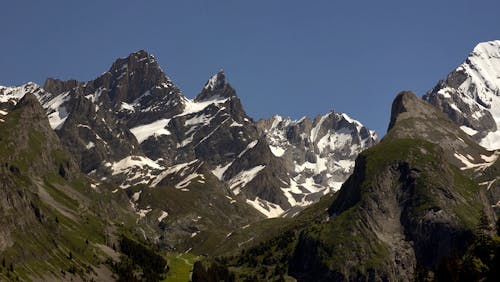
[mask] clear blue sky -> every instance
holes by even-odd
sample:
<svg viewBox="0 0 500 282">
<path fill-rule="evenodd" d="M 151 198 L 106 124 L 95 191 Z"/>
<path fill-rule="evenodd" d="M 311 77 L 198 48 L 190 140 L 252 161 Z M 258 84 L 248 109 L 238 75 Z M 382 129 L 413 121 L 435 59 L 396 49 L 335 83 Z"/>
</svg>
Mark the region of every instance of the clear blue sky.
<svg viewBox="0 0 500 282">
<path fill-rule="evenodd" d="M 188 97 L 194 97 L 211 74 L 223 67 L 231 84 L 236 88 L 247 112 L 256 119 L 277 114 L 299 118 L 304 115 L 315 116 L 333 109 L 347 113 L 383 136 L 387 127 L 392 99 L 401 90 L 413 90 L 421 95 L 434 86 L 436 82 L 461 63 L 478 42 L 500 38 L 500 0 L 410 1 L 271 1 L 267 0 L 237 1 L 233 0 L 201 1 L 31 1 L 2 1 L 0 23 L 0 85 L 15 85 L 30 81 L 41 83 L 48 77 L 86 81 L 94 78 L 106 70 L 117 57 L 123 57 L 136 50 L 144 49 L 156 56 L 165 71 Z"/>
</svg>

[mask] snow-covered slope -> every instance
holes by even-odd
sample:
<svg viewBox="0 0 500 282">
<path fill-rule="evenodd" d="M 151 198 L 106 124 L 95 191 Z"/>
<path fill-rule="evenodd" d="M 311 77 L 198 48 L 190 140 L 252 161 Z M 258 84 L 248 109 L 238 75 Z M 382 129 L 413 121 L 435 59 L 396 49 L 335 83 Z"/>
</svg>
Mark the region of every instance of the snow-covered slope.
<svg viewBox="0 0 500 282">
<path fill-rule="evenodd" d="M 500 40 L 479 43 L 469 55 L 465 62 L 452 72 L 450 73 L 445 81 L 440 81 L 434 89 L 424 96 L 424 99 L 438 107 L 444 112 L 456 123 L 460 126 L 463 131 L 470 135 L 484 147 L 488 149 L 500 149 Z"/>
</svg>

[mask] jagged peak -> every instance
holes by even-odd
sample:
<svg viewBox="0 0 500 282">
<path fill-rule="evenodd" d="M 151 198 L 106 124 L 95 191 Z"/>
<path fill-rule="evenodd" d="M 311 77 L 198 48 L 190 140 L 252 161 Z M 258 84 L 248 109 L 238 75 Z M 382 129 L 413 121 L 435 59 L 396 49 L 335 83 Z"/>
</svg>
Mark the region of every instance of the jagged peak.
<svg viewBox="0 0 500 282">
<path fill-rule="evenodd" d="M 135 51 L 130 53 L 130 54 L 125 57 L 120 57 L 122 58 L 117 59 L 117 61 L 122 60 L 128 60 L 135 59 L 141 61 L 145 61 L 145 59 L 150 59 L 152 63 L 153 61 L 156 62 L 156 59 L 153 54 L 151 54 L 148 52 L 142 49 Z"/>
<path fill-rule="evenodd" d="M 92 92 L 97 91 L 101 88 L 108 90 L 108 96 L 114 105 L 118 105 L 122 102 L 130 103 L 142 96 L 150 90 L 159 88 L 164 89 L 169 89 L 176 93 L 181 93 L 172 81 L 168 77 L 161 68 L 154 56 L 143 50 L 139 50 L 130 54 L 126 57 L 117 59 L 112 65 L 108 71 L 104 73 L 95 80 L 87 82 L 84 86 L 89 86 Z"/>
<path fill-rule="evenodd" d="M 131 53 L 126 57 L 118 58 L 112 65 L 108 72 L 112 73 L 115 72 L 120 72 L 127 68 L 132 68 L 137 65 L 151 65 L 156 68 L 160 68 L 158 63 L 155 57 L 144 50 L 140 50 L 135 52 Z"/>
<path fill-rule="evenodd" d="M 131 53 L 128 57 L 133 56 L 146 57 L 150 57 L 154 58 L 154 55 L 142 49 L 136 51 Z"/>
<path fill-rule="evenodd" d="M 343 119 L 349 123 L 354 124 L 354 125 L 362 127 L 363 126 L 359 121 L 352 118 L 348 115 L 345 113 L 335 113 L 338 115 Z M 332 113 L 334 113 L 333 111 Z"/>
<path fill-rule="evenodd" d="M 314 124 L 323 122 L 321 121 L 323 120 L 332 118 L 338 120 L 342 120 L 349 124 L 351 124 L 359 128 L 364 126 L 360 123 L 360 122 L 352 118 L 348 115 L 345 113 L 337 112 L 333 109 L 322 115 L 318 115 L 314 120 Z"/>
<path fill-rule="evenodd" d="M 226 77 L 223 69 L 221 69 L 209 79 L 206 83 L 204 87 L 205 90 L 208 90 L 213 91 L 222 87 L 227 84 Z"/>
<path fill-rule="evenodd" d="M 215 98 L 213 97 L 228 98 L 237 97 L 236 92 L 230 85 L 227 80 L 225 73 L 223 69 L 222 69 L 215 74 L 211 76 L 205 84 L 200 94 L 194 100 L 201 101 L 207 100 Z"/>
</svg>

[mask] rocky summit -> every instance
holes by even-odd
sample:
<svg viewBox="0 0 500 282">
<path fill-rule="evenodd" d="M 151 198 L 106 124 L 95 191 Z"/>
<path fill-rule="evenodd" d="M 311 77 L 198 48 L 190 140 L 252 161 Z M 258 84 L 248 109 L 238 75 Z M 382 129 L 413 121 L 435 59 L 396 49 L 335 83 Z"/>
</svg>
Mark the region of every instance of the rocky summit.
<svg viewBox="0 0 500 282">
<path fill-rule="evenodd" d="M 380 141 L 376 133 L 345 113 L 334 111 L 295 120 L 277 115 L 258 121 L 247 115 L 228 74 L 221 70 L 210 77 L 195 98 L 187 98 L 163 70 L 154 56 L 142 50 L 118 59 L 97 78 L 86 82 L 48 78 L 43 87 L 33 83 L 0 88 L 0 280 L 15 281 L 168 281 L 175 278 L 199 281 L 496 281 L 500 256 L 498 217 L 500 210 L 500 79 L 500 40 L 478 44 L 464 62 L 421 98 L 409 90 L 398 93 L 389 109 L 391 114 L 386 135 Z"/>
</svg>

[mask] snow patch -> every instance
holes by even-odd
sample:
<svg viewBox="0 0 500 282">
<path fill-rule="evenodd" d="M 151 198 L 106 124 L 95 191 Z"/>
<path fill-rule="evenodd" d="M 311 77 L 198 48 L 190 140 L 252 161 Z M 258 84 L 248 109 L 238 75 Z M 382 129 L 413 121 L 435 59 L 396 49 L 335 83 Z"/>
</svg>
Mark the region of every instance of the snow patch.
<svg viewBox="0 0 500 282">
<path fill-rule="evenodd" d="M 135 213 L 138 215 L 139 215 L 140 218 L 144 218 L 148 213 L 152 211 L 152 209 L 150 208 L 146 208 L 148 209 L 141 209 Z"/>
<path fill-rule="evenodd" d="M 272 153 L 277 157 L 282 157 L 284 155 L 285 151 L 286 150 L 281 147 L 269 145 L 269 147 Z"/>
<path fill-rule="evenodd" d="M 232 127 L 243 127 L 243 124 L 239 123 L 235 121 L 233 121 L 233 123 L 229 126 Z"/>
<path fill-rule="evenodd" d="M 122 101 L 120 108 L 120 110 L 124 110 L 132 112 L 135 112 L 135 110 L 134 106 L 131 105 L 127 103 L 123 102 Z"/>
<path fill-rule="evenodd" d="M 176 173 L 180 173 L 180 176 L 183 176 L 185 174 L 184 170 L 185 170 L 195 163 L 199 160 L 195 160 L 190 162 L 186 163 L 177 164 L 169 167 L 165 170 L 163 171 L 152 181 L 151 186 L 154 187 L 158 185 L 164 178 L 172 174 Z M 203 163 L 200 163 L 200 167 L 201 165 Z M 184 187 L 179 187 L 182 188 Z"/>
<path fill-rule="evenodd" d="M 168 216 L 168 212 L 166 212 L 162 210 L 160 216 L 158 218 L 158 222 L 160 222 Z"/>
<path fill-rule="evenodd" d="M 203 174 L 194 173 L 189 175 L 175 186 L 178 190 L 179 189 L 185 188 L 191 184 L 191 181 L 197 178 L 205 179 Z"/>
<path fill-rule="evenodd" d="M 166 129 L 165 127 L 167 127 L 170 121 L 170 119 L 161 119 L 151 123 L 138 126 L 131 129 L 130 130 L 134 135 L 140 144 L 152 136 L 159 137 L 157 136 L 166 135 L 171 135 L 171 132 Z"/>
<path fill-rule="evenodd" d="M 96 146 L 95 145 L 94 142 L 90 141 L 89 142 L 89 143 L 84 147 L 88 150 L 92 148 Z"/>
<path fill-rule="evenodd" d="M 183 112 L 174 117 L 183 116 L 190 114 L 199 112 L 203 110 L 209 106 L 214 104 L 216 105 L 225 103 L 229 98 L 227 98 L 223 99 L 219 97 L 215 97 L 209 100 L 203 101 L 196 101 L 186 98 L 183 97 L 184 108 Z"/>
<path fill-rule="evenodd" d="M 140 198 L 140 196 L 142 192 L 142 189 L 141 191 L 135 192 L 132 196 L 132 201 L 137 202 Z"/>
<path fill-rule="evenodd" d="M 56 130 L 60 129 L 66 120 L 69 114 L 63 104 L 70 99 L 70 92 L 65 92 L 55 97 L 47 102 L 43 102 L 43 107 L 47 110 L 48 116 L 49 121 L 51 128 Z"/>
<path fill-rule="evenodd" d="M 481 155 L 481 158 L 486 162 L 480 163 L 473 163 L 466 157 L 460 154 L 456 153 L 454 153 L 455 158 L 456 158 L 464 164 L 465 165 L 459 169 L 464 170 L 465 170 L 474 168 L 476 171 L 481 169 L 485 169 L 490 166 L 497 160 L 500 153 L 495 153 L 490 156 L 487 156 Z"/>
<path fill-rule="evenodd" d="M 256 197 L 253 201 L 248 199 L 245 201 L 268 218 L 273 218 L 278 217 L 284 213 L 284 211 L 280 206 L 275 204 L 259 198 L 260 197 Z"/>
<path fill-rule="evenodd" d="M 213 171 L 212 169 L 212 174 L 214 174 L 219 180 L 223 180 L 223 175 L 227 169 L 231 166 L 233 162 L 231 162 L 225 165 L 223 165 L 217 166 Z"/>
<path fill-rule="evenodd" d="M 150 159 L 146 157 L 140 156 L 129 156 L 119 161 L 114 163 L 111 165 L 112 175 L 116 175 L 125 172 L 132 167 L 142 167 L 140 168 L 148 167 L 154 169 L 162 169 L 163 167 L 157 164 L 157 163 Z"/>
<path fill-rule="evenodd" d="M 315 126 L 311 131 L 310 137 L 310 141 L 314 143 L 318 136 L 321 126 L 324 121 L 329 115 L 330 114 L 326 114 L 326 115 L 321 116 L 320 120 L 318 122 Z"/>
<path fill-rule="evenodd" d="M 464 125 L 459 127 L 461 128 L 460 129 L 466 133 L 467 134 L 471 136 L 475 135 L 478 131 L 475 130 L 471 128 Z"/>
<path fill-rule="evenodd" d="M 204 87 L 205 90 L 208 90 L 213 91 L 215 88 L 224 83 L 224 82 L 220 76 L 220 72 L 215 74 L 207 81 L 207 82 Z"/>
<path fill-rule="evenodd" d="M 250 169 L 241 171 L 236 176 L 229 180 L 228 184 L 229 184 L 231 190 L 237 195 L 240 193 L 240 189 L 245 186 L 251 181 L 252 181 L 259 172 L 265 168 L 265 165 L 259 165 Z"/>
<path fill-rule="evenodd" d="M 251 142 L 250 142 L 245 149 L 241 152 L 240 153 L 238 156 L 238 158 L 241 158 L 247 151 L 251 149 L 257 145 L 258 141 L 259 140 L 255 140 Z"/>
</svg>

